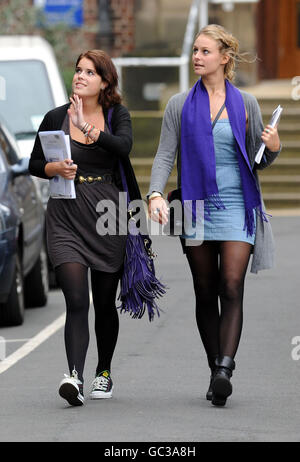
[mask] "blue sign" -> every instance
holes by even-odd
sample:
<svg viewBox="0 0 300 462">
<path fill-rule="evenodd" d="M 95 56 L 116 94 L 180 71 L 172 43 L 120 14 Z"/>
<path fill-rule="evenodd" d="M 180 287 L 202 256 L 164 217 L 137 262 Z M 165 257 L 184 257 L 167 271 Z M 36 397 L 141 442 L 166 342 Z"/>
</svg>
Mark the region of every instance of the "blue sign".
<svg viewBox="0 0 300 462">
<path fill-rule="evenodd" d="M 82 26 L 83 22 L 83 0 L 44 0 L 43 4 L 43 8 L 46 19 L 47 24 L 54 24 L 63 23 L 71 27 L 78 27 Z"/>
</svg>

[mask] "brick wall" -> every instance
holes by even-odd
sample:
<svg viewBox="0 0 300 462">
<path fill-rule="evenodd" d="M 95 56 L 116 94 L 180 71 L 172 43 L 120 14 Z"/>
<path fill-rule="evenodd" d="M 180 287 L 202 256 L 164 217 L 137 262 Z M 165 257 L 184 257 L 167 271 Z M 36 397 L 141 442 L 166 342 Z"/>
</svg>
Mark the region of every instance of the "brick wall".
<svg viewBox="0 0 300 462">
<path fill-rule="evenodd" d="M 131 51 L 135 48 L 135 35 L 134 0 L 107 0 L 109 3 L 109 12 L 111 16 L 112 36 L 111 38 L 104 34 L 102 34 L 101 27 L 99 29 L 99 5 L 98 0 L 84 0 L 84 24 L 83 28 L 84 42 L 84 48 L 102 48 L 111 54 L 112 57 L 121 56 Z"/>
<path fill-rule="evenodd" d="M 69 48 L 70 54 L 70 60 L 84 50 L 95 48 L 102 48 L 108 52 L 111 56 L 120 56 L 132 51 L 135 47 L 135 27 L 134 8 L 135 0 L 103 0 L 103 5 L 109 16 L 111 23 L 111 36 L 102 30 L 99 20 L 99 0 L 84 0 L 84 25 L 79 29 L 72 29 L 62 38 Z M 26 34 L 30 34 L 35 33 L 44 35 L 42 30 L 35 29 L 34 10 L 29 7 L 34 4 L 34 0 L 0 0 L 0 33 L 9 34 L 17 33 Z M 6 16 L 1 13 L 9 5 L 12 11 L 9 15 L 9 21 L 5 20 Z M 105 28 L 106 23 L 104 18 L 103 28 Z M 26 15 L 26 21 L 24 21 L 24 15 Z"/>
<path fill-rule="evenodd" d="M 132 51 L 135 47 L 135 27 L 134 10 L 134 6 L 135 0 L 110 0 L 112 10 L 113 14 L 113 24 L 114 40 L 113 55 L 118 56 Z"/>
</svg>

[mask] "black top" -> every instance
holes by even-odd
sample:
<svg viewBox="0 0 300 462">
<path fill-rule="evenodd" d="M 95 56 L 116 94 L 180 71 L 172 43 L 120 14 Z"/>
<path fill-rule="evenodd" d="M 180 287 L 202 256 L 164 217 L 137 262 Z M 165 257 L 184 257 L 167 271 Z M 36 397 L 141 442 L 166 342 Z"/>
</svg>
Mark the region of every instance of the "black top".
<svg viewBox="0 0 300 462">
<path fill-rule="evenodd" d="M 130 200 L 139 199 L 141 198 L 139 189 L 129 157 L 132 146 L 132 131 L 130 114 L 126 108 L 120 104 L 116 104 L 114 107 L 111 121 L 111 125 L 113 134 L 106 133 L 101 131 L 98 139 L 95 144 L 99 146 L 120 160 L 123 166 L 125 172 Z M 47 162 L 44 156 L 39 137 L 37 134 L 35 141 L 29 164 L 29 170 L 32 175 L 47 179 L 51 179 L 45 173 L 45 166 Z M 60 130 L 67 113 L 70 103 L 56 108 L 48 112 L 45 116 L 40 126 L 38 131 Z M 104 116 L 106 124 L 108 124 L 107 117 L 107 110 L 104 110 Z M 101 156 L 99 156 L 99 167 L 101 163 Z M 120 185 L 120 177 L 116 179 Z M 94 155 L 97 156 L 96 149 Z"/>
<path fill-rule="evenodd" d="M 84 265 L 94 270 L 109 272 L 116 272 L 123 266 L 127 236 L 118 234 L 119 224 L 119 189 L 114 181 L 110 183 L 100 183 L 102 182 L 76 184 L 76 199 L 49 199 L 47 206 L 46 221 L 48 254 L 54 268 L 62 264 L 74 262 Z M 106 173 L 112 173 L 114 178 L 118 163 L 118 156 L 104 149 L 96 143 L 86 144 L 70 139 L 71 154 L 78 167 L 77 171 L 78 175 L 89 176 L 102 175 Z M 116 216 L 110 214 L 114 211 L 104 211 L 98 207 L 102 200 L 113 202 L 115 204 Z M 69 118 L 66 113 L 61 129 L 69 135 Z M 104 221 L 109 220 L 112 224 L 111 233 L 107 234 L 107 227 L 101 223 L 104 215 Z M 104 133 L 110 133 L 107 125 Z"/>
<path fill-rule="evenodd" d="M 76 176 L 97 176 L 106 173 L 114 174 L 118 169 L 118 163 L 119 157 L 113 152 L 108 151 L 96 142 L 86 144 L 73 139 L 70 136 L 72 159 L 77 166 Z M 70 135 L 70 126 L 68 113 L 66 115 L 61 128 L 67 135 Z M 106 124 L 105 124 L 104 134 L 109 134 L 110 132 Z M 83 151 L 85 155 L 81 155 Z"/>
</svg>

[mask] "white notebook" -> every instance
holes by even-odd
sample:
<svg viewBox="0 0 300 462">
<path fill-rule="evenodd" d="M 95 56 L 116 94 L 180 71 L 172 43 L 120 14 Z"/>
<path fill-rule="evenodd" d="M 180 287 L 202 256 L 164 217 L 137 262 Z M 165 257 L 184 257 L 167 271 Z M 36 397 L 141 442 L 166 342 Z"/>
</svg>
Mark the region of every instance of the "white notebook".
<svg viewBox="0 0 300 462">
<path fill-rule="evenodd" d="M 273 127 L 275 127 L 279 122 L 280 117 L 283 110 L 283 108 L 279 105 L 274 111 L 272 115 L 268 125 L 270 125 Z M 265 149 L 265 145 L 266 144 L 262 143 L 257 153 L 255 158 L 255 162 L 259 164 L 261 161 Z"/>
<path fill-rule="evenodd" d="M 40 131 L 39 135 L 44 155 L 47 162 L 58 162 L 67 159 L 71 159 L 71 152 L 69 135 L 67 135 L 61 130 L 56 131 Z M 50 197 L 54 198 L 71 199 L 76 198 L 75 186 L 74 185 L 74 180 L 69 180 L 58 175 L 50 180 Z"/>
</svg>

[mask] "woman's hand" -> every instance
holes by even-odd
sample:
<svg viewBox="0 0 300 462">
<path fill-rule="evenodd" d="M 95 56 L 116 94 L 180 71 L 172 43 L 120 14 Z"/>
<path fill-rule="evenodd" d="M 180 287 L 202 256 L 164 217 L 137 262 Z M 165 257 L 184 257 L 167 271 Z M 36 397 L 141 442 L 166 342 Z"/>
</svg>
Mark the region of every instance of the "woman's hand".
<svg viewBox="0 0 300 462">
<path fill-rule="evenodd" d="M 263 142 L 270 151 L 273 152 L 279 151 L 280 147 L 280 140 L 277 129 L 277 126 L 273 128 L 269 125 L 267 125 L 262 134 L 261 138 Z"/>
<path fill-rule="evenodd" d="M 167 224 L 168 220 L 168 214 L 169 208 L 168 210 L 167 204 L 163 197 L 156 197 L 154 198 L 149 200 L 148 210 L 149 216 L 152 220 L 159 223 L 164 225 Z"/>
<path fill-rule="evenodd" d="M 81 130 L 84 127 L 85 123 L 83 116 L 83 109 L 82 100 L 78 95 L 74 94 L 73 93 L 73 97 L 70 97 L 71 105 L 67 112 L 68 112 L 69 117 L 72 122 L 74 126 Z"/>
<path fill-rule="evenodd" d="M 73 163 L 74 162 L 70 159 L 66 159 L 66 160 L 59 162 L 51 162 L 46 164 L 45 168 L 45 172 L 47 176 L 52 177 L 58 175 L 63 177 L 63 178 L 71 180 L 75 178 L 77 169 L 77 165 Z"/>
</svg>

